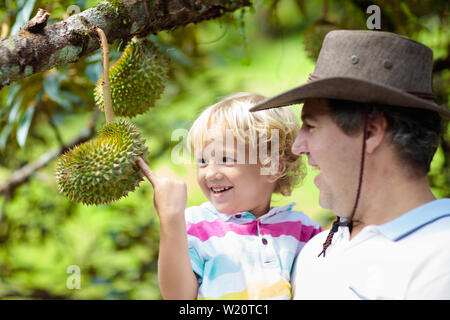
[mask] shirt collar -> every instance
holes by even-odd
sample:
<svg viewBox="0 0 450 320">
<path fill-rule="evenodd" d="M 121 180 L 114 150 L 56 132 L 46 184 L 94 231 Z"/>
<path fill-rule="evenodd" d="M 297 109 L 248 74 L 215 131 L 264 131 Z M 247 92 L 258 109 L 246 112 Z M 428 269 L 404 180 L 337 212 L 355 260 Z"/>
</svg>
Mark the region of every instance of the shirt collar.
<svg viewBox="0 0 450 320">
<path fill-rule="evenodd" d="M 211 202 L 207 202 L 200 205 L 204 208 L 205 208 L 213 213 L 218 216 L 221 220 L 226 221 L 230 220 L 232 218 L 238 218 L 236 219 L 243 218 L 250 218 L 256 220 L 256 217 L 248 211 L 240 212 L 232 214 L 226 214 L 218 212 Z M 293 202 L 289 204 L 282 207 L 274 207 L 270 208 L 270 210 L 259 218 L 260 219 L 265 219 L 281 212 L 286 211 L 291 211 L 292 209 L 296 204 L 296 202 Z"/>
<path fill-rule="evenodd" d="M 446 216 L 450 216 L 450 199 L 444 198 L 445 199 L 435 200 L 414 209 L 387 223 L 379 226 L 377 228 L 383 235 L 394 241 L 397 241 L 416 231 L 422 227 L 437 220 Z"/>
</svg>

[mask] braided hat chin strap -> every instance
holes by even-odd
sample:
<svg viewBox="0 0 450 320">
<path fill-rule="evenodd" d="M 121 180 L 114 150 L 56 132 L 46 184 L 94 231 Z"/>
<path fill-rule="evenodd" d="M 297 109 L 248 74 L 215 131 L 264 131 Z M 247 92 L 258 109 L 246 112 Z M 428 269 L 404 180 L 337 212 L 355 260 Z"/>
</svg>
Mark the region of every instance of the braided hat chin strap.
<svg viewBox="0 0 450 320">
<path fill-rule="evenodd" d="M 363 175 L 365 159 L 366 143 L 368 133 L 367 132 L 368 119 L 369 109 L 369 105 L 367 104 L 365 109 L 364 122 L 362 150 L 361 160 L 360 167 L 359 179 L 356 197 L 354 206 L 350 215 L 349 219 L 343 222 L 340 222 L 340 217 L 338 216 L 335 221 L 334 221 L 325 241 L 323 244 L 323 250 L 319 253 L 318 257 L 320 257 L 323 253 L 323 257 L 325 257 L 326 249 L 331 245 L 333 236 L 338 230 L 339 226 L 345 226 L 349 227 L 349 231 L 351 232 L 353 224 L 352 225 L 352 220 L 356 211 L 360 197 Z"/>
<path fill-rule="evenodd" d="M 347 226 L 350 228 L 350 232 L 351 232 L 352 222 L 351 220 L 347 220 L 343 222 L 340 221 L 340 217 L 337 217 L 335 221 L 333 222 L 332 227 L 326 238 L 325 242 L 323 244 L 323 249 L 318 256 L 319 257 L 323 254 L 324 258 L 327 249 L 331 244 L 333 236 L 338 230 L 339 226 Z"/>
</svg>

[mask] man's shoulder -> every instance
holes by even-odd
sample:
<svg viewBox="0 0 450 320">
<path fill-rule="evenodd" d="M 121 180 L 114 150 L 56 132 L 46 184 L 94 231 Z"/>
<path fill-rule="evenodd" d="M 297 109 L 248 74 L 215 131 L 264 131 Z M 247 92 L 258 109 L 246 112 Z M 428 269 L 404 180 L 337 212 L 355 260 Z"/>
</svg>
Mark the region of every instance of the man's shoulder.
<svg viewBox="0 0 450 320">
<path fill-rule="evenodd" d="M 450 199 L 441 199 L 439 200 L 435 200 L 413 209 L 408 212 L 389 222 L 379 226 L 377 228 L 385 237 L 396 242 L 404 240 L 408 241 L 413 240 L 417 237 L 432 237 L 436 236 L 441 237 L 449 236 L 450 227 L 449 223 L 450 213 Z"/>
<path fill-rule="evenodd" d="M 419 241 L 424 238 L 435 239 L 435 241 L 444 241 L 443 245 L 446 246 L 450 243 L 450 213 L 449 215 L 443 216 L 436 220 L 432 221 L 425 225 L 414 233 L 411 234 L 416 237 Z M 407 237 L 404 238 L 407 239 Z M 450 250 L 449 253 L 450 255 Z"/>
</svg>

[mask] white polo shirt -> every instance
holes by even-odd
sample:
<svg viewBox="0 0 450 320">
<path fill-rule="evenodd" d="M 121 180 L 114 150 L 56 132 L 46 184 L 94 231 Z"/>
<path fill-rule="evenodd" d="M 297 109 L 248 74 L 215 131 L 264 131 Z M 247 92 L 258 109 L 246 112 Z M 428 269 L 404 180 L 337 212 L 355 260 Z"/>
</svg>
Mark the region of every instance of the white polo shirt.
<svg viewBox="0 0 450 320">
<path fill-rule="evenodd" d="M 292 279 L 293 299 L 450 299 L 450 199 L 436 200 L 410 211 L 383 225 L 368 225 L 351 240 L 348 228 L 342 227 L 335 233 L 332 243 L 326 251 L 326 255 L 318 257 L 329 231 L 322 232 L 308 242 L 298 256 Z"/>
</svg>

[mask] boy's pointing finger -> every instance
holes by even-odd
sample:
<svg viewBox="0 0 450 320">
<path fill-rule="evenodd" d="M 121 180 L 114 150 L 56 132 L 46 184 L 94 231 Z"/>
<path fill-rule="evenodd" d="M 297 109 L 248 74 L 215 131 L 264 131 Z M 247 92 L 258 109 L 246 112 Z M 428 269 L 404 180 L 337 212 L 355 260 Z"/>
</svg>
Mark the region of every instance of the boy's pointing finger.
<svg viewBox="0 0 450 320">
<path fill-rule="evenodd" d="M 136 159 L 136 162 L 143 172 L 144 174 L 152 185 L 154 186 L 154 183 L 156 179 L 156 176 L 152 171 L 141 157 L 138 157 L 137 161 Z"/>
</svg>

